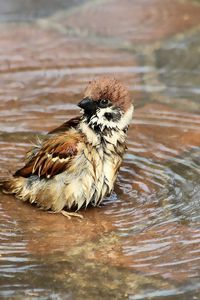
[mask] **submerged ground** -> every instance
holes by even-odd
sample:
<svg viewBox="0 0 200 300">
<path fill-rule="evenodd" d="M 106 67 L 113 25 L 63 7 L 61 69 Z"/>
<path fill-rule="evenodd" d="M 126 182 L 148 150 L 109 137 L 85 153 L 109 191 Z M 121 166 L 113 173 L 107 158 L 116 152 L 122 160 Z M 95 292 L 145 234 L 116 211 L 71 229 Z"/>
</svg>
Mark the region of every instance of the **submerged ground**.
<svg viewBox="0 0 200 300">
<path fill-rule="evenodd" d="M 129 131 L 128 148 L 113 195 L 105 201 L 101 208 L 92 208 L 82 212 L 84 220 L 69 220 L 62 216 L 40 211 L 29 205 L 21 203 L 8 196 L 0 195 L 0 298 L 15 299 L 128 299 L 132 300 L 149 299 L 200 299 L 200 25 L 200 1 L 178 0 L 151 0 L 69 1 L 59 0 L 44 1 L 7 0 L 0 2 L 0 177 L 10 174 L 23 164 L 22 158 L 38 134 L 42 134 L 80 112 L 75 104 L 81 99 L 82 92 L 88 81 L 96 75 L 113 74 L 127 84 L 135 102 L 135 116 Z"/>
</svg>

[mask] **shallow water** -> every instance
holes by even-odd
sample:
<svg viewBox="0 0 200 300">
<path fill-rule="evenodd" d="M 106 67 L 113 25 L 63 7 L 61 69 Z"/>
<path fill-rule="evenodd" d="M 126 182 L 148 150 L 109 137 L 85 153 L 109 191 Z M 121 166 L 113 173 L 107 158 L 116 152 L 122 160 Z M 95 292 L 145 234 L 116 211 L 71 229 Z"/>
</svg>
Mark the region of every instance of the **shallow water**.
<svg viewBox="0 0 200 300">
<path fill-rule="evenodd" d="M 93 35 L 83 39 L 81 30 L 74 35 L 61 29 L 63 14 L 57 14 L 54 7 L 38 16 L 33 11 L 32 24 L 26 23 L 26 11 L 9 13 L 7 18 L 4 10 L 0 15 L 1 26 L 0 70 L 1 74 L 0 93 L 0 177 L 10 174 L 23 164 L 22 158 L 37 136 L 44 133 L 79 113 L 76 103 L 81 99 L 82 92 L 88 81 L 96 75 L 113 73 L 127 84 L 135 101 L 135 112 L 128 136 L 128 149 L 113 193 L 100 208 L 90 208 L 82 213 L 85 217 L 82 221 L 75 219 L 69 220 L 62 216 L 41 211 L 27 204 L 18 202 L 10 196 L 0 195 L 0 298 L 15 299 L 127 299 L 135 300 L 144 299 L 200 299 L 200 127 L 199 80 L 200 68 L 198 59 L 200 38 L 199 29 L 151 44 L 136 45 L 124 43 L 125 47 L 119 46 L 119 40 Z M 85 1 L 72 1 L 71 6 L 81 4 Z M 155 22 L 154 13 L 150 14 L 151 22 Z M 11 20 L 19 22 L 14 25 Z"/>
</svg>

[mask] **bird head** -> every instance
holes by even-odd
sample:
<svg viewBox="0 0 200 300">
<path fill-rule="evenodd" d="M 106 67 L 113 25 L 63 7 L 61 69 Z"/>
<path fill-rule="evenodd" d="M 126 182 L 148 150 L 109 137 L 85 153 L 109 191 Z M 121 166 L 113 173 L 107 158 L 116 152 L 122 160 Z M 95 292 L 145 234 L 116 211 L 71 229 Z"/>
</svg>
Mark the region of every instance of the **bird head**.
<svg viewBox="0 0 200 300">
<path fill-rule="evenodd" d="M 122 83 L 117 80 L 113 78 L 107 77 L 100 77 L 95 80 L 91 81 L 85 90 L 84 97 L 80 102 L 78 106 L 83 109 L 83 118 L 89 125 L 93 130 L 100 132 L 105 129 L 119 129 L 123 130 L 128 127 L 129 123 L 131 122 L 133 111 L 133 105 L 131 97 L 126 87 Z"/>
</svg>

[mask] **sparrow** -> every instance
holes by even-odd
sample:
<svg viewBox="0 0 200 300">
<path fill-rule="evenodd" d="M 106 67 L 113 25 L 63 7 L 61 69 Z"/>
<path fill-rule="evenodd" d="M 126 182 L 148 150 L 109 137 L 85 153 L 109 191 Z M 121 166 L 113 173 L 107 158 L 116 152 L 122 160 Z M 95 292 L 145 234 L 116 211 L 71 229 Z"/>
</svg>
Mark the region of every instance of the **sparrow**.
<svg viewBox="0 0 200 300">
<path fill-rule="evenodd" d="M 48 210 L 56 213 L 60 212 L 67 217 L 76 216 L 83 217 L 76 212 L 83 207 L 87 208 L 88 204 L 95 206 L 99 206 L 104 198 L 111 194 L 126 148 L 127 129 L 132 119 L 134 108 L 131 97 L 127 89 L 121 82 L 114 78 L 104 76 L 96 79 L 90 82 L 85 90 L 83 99 L 77 104 L 81 109 L 81 115 L 77 117 L 73 118 L 47 134 L 44 139 L 38 140 L 36 145 L 26 154 L 24 167 L 16 171 L 12 177 L 1 180 L 1 188 L 4 193 L 11 194 L 22 201 L 28 201 L 44 210 Z"/>
</svg>

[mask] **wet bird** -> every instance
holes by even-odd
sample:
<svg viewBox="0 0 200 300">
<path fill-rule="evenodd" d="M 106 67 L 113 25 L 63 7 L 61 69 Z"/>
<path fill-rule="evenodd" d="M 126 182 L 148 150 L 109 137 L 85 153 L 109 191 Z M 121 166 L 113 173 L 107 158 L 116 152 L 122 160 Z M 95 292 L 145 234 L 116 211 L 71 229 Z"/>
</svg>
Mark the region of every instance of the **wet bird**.
<svg viewBox="0 0 200 300">
<path fill-rule="evenodd" d="M 25 160 L 25 166 L 18 170 L 11 178 L 7 178 L 1 181 L 1 185 L 3 193 L 14 194 L 17 199 L 24 201 L 28 201 L 45 210 L 50 210 L 54 212 L 60 212 L 67 217 L 76 216 L 82 216 L 75 212 L 91 203 L 95 207 L 101 203 L 105 196 L 109 195 L 112 191 L 123 157 L 126 147 L 125 143 L 127 134 L 127 130 L 132 118 L 134 108 L 131 97 L 126 87 L 120 82 L 114 78 L 106 77 L 101 77 L 90 82 L 85 91 L 84 97 L 78 105 L 82 110 L 82 116 L 71 119 L 47 134 L 43 140 L 39 141 L 27 154 Z"/>
</svg>

